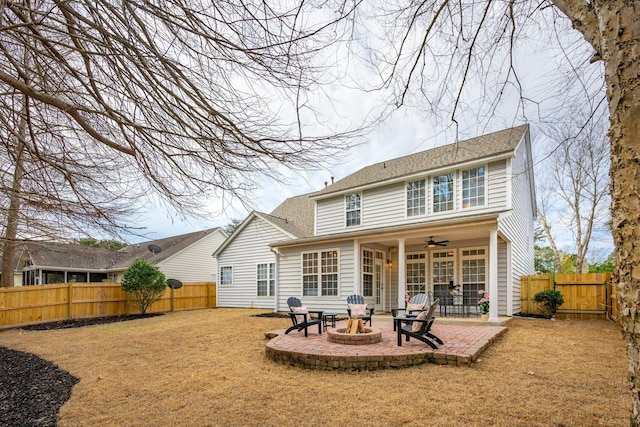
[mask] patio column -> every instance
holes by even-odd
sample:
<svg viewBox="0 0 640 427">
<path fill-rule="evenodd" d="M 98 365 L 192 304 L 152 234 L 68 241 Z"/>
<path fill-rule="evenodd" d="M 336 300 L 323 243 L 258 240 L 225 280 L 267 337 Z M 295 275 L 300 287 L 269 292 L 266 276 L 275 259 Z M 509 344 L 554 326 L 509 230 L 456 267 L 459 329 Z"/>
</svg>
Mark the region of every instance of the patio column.
<svg viewBox="0 0 640 427">
<path fill-rule="evenodd" d="M 398 239 L 398 301 L 397 308 L 405 308 L 405 292 L 406 276 L 406 272 L 405 239 Z"/>
<path fill-rule="evenodd" d="M 489 295 L 490 299 L 489 316 L 489 321 L 498 321 L 498 259 L 497 230 L 492 228 L 489 232 Z"/>
</svg>

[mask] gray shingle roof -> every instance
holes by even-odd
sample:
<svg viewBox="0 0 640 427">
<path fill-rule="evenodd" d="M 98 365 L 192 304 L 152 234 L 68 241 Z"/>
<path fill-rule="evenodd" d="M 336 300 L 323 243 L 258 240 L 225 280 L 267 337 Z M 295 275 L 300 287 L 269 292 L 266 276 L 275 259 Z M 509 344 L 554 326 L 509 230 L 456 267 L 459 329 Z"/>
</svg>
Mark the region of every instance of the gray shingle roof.
<svg viewBox="0 0 640 427">
<path fill-rule="evenodd" d="M 426 171 L 484 158 L 513 151 L 526 132 L 529 125 L 525 124 L 520 126 L 503 130 L 474 138 L 389 160 L 365 167 L 313 194 L 316 196 L 329 194 L 409 175 L 422 171 Z"/>
<path fill-rule="evenodd" d="M 314 230 L 314 202 L 309 199 L 309 196 L 315 193 L 311 193 L 289 198 L 284 201 L 269 214 L 262 214 L 269 220 L 284 230 L 299 238 L 312 237 Z"/>
<path fill-rule="evenodd" d="M 63 269 L 96 270 L 114 271 L 126 269 L 137 258 L 141 258 L 155 264 L 166 259 L 218 229 L 218 227 L 206 230 L 131 245 L 117 251 L 80 245 L 51 242 L 37 242 L 33 241 L 24 243 L 32 259 L 34 267 L 44 266 L 49 267 L 57 267 Z M 147 247 L 151 244 L 161 247 L 161 252 L 154 255 Z"/>
<path fill-rule="evenodd" d="M 465 162 L 482 159 L 491 156 L 509 153 L 514 150 L 527 131 L 529 125 L 525 124 L 519 126 L 451 144 L 393 159 L 365 167 L 318 191 L 286 199 L 268 215 L 262 214 L 267 219 L 298 238 L 304 238 L 313 237 L 314 227 L 314 203 L 311 197 L 327 195 L 370 184 L 398 178 L 416 173 L 454 165 Z"/>
</svg>

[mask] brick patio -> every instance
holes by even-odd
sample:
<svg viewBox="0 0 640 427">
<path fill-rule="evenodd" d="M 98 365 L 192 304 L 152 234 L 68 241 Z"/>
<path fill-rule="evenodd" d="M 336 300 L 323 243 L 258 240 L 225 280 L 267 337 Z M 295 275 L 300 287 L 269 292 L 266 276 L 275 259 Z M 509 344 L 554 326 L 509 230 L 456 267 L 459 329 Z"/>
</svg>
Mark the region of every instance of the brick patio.
<svg viewBox="0 0 640 427">
<path fill-rule="evenodd" d="M 266 356 L 274 361 L 312 369 L 341 370 L 368 370 L 407 367 L 425 363 L 446 364 L 462 366 L 472 363 L 489 345 L 506 332 L 507 328 L 503 325 L 507 320 L 492 324 L 475 321 L 453 321 L 438 318 L 434 324 L 431 331 L 445 343 L 435 350 L 414 338 L 408 343 L 403 335 L 402 347 L 397 346 L 397 336 L 393 329 L 392 317 L 373 317 L 373 328 L 382 331 L 382 342 L 368 345 L 347 345 L 328 342 L 326 331 L 319 335 L 316 325 L 308 329 L 309 336 L 305 337 L 303 332 L 293 331 L 284 336 L 284 330 L 266 332 L 266 337 L 274 337 L 266 345 Z M 336 323 L 336 328 L 345 328 L 346 320 Z"/>
</svg>

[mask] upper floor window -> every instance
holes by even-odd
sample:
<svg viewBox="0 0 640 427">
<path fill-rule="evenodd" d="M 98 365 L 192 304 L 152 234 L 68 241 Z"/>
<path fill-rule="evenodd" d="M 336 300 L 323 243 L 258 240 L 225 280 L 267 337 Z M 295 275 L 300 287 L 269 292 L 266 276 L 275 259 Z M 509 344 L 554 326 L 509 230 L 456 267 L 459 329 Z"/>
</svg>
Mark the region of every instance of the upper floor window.
<svg viewBox="0 0 640 427">
<path fill-rule="evenodd" d="M 220 285 L 232 285 L 232 267 L 230 266 L 224 266 L 220 267 Z"/>
<path fill-rule="evenodd" d="M 359 192 L 354 194 L 346 196 L 346 225 L 347 227 L 359 225 L 361 224 L 361 196 Z"/>
<path fill-rule="evenodd" d="M 483 167 L 476 168 L 462 171 L 462 207 L 465 208 L 480 206 L 485 205 L 485 168 Z"/>
<path fill-rule="evenodd" d="M 433 212 L 442 212 L 449 211 L 454 209 L 454 173 L 448 173 L 433 178 Z"/>
<path fill-rule="evenodd" d="M 425 193 L 425 180 L 416 180 L 418 181 L 408 182 L 406 188 L 407 212 L 407 216 L 425 215 L 425 201 L 426 200 Z"/>
</svg>

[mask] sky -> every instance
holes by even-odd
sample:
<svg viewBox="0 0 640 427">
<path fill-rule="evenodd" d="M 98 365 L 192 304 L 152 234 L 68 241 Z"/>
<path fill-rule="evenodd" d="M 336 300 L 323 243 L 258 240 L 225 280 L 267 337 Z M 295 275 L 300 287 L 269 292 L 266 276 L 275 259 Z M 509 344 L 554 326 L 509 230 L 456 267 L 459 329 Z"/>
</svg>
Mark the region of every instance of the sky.
<svg viewBox="0 0 640 427">
<path fill-rule="evenodd" d="M 558 110 L 572 95 L 571 90 L 564 87 L 561 64 L 573 55 L 572 61 L 583 61 L 585 50 L 577 40 L 581 38 L 570 29 L 570 23 L 560 23 L 561 34 L 533 30 L 527 36 L 527 43 L 520 44 L 514 52 L 515 64 L 523 94 L 511 84 L 503 88 L 487 88 L 478 76 L 470 77 L 464 93 L 465 103 L 460 105 L 456 117 L 458 124 L 454 124 L 446 107 L 436 111 L 417 95 L 398 110 L 389 109 L 390 97 L 387 91 L 364 91 L 353 82 L 374 80 L 376 70 L 347 56 L 346 51 L 335 51 L 334 55 L 343 55 L 337 63 L 345 65 L 334 73 L 347 78 L 337 79 L 325 86 L 314 101 L 315 112 L 337 128 L 344 129 L 361 123 L 368 114 L 378 115 L 383 111 L 390 112 L 359 138 L 360 144 L 351 149 L 339 161 L 315 171 L 296 172 L 281 168 L 279 182 L 257 176 L 256 181 L 259 185 L 247 206 L 236 200 L 230 203 L 219 200 L 207 201 L 213 213 L 206 218 L 184 217 L 156 203 L 149 203 L 149 212 L 134 224 L 143 228 L 143 236 L 132 239 L 129 243 L 157 239 L 229 224 L 232 219 L 243 220 L 253 209 L 268 213 L 287 198 L 321 189 L 333 177 L 338 180 L 368 165 L 421 151 L 525 123 L 530 123 L 533 145 L 543 132 L 545 124 L 558 117 Z M 596 94 L 602 79 L 581 75 L 569 79 L 580 80 L 581 86 L 596 85 L 591 91 Z M 600 247 L 599 251 L 608 254 L 613 248 L 610 236 L 597 236 L 594 246 Z M 569 234 L 558 238 L 562 250 L 570 250 L 571 240 Z M 502 101 L 496 107 L 490 102 L 498 90 L 502 96 Z M 504 64 L 505 57 L 497 57 L 491 64 Z M 426 89 L 436 91 L 442 87 L 435 83 Z M 587 69 L 596 74 L 598 70 L 595 65 Z M 546 154 L 535 151 L 539 161 Z"/>
</svg>

